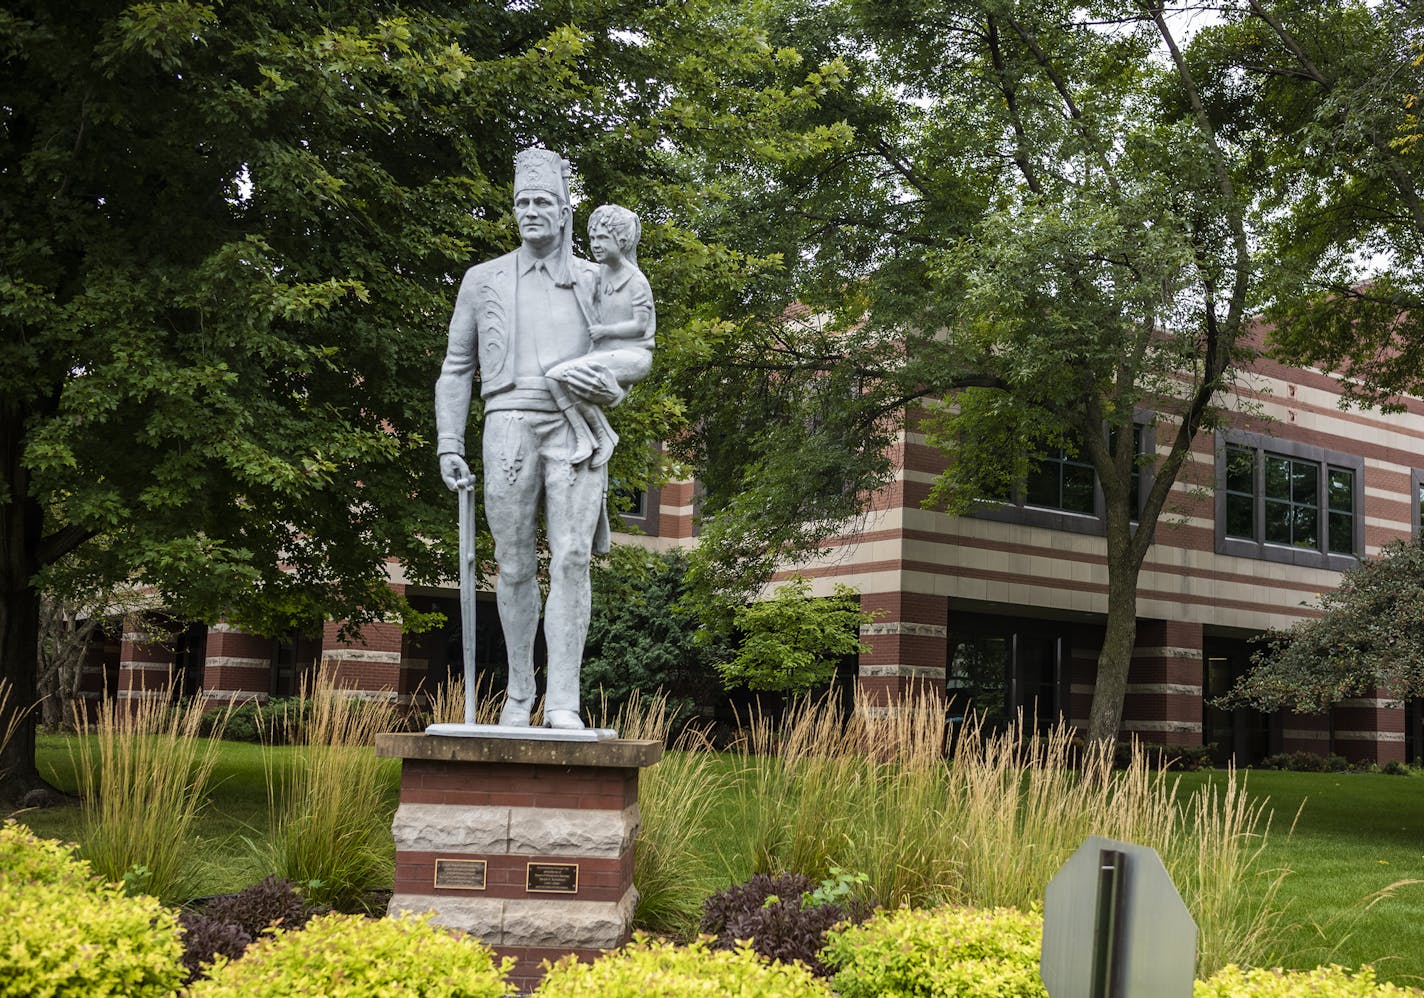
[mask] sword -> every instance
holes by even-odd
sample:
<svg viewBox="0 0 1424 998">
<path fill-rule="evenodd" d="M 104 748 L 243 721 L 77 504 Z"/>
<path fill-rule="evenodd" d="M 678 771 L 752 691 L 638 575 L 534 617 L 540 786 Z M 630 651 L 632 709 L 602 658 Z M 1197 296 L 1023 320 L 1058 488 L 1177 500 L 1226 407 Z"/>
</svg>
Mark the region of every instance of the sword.
<svg viewBox="0 0 1424 998">
<path fill-rule="evenodd" d="M 465 724 L 474 725 L 476 717 L 476 592 L 477 572 L 475 527 L 476 523 L 476 499 L 474 478 L 472 474 L 458 482 L 459 504 L 459 522 L 460 594 L 462 642 L 465 690 Z"/>
</svg>

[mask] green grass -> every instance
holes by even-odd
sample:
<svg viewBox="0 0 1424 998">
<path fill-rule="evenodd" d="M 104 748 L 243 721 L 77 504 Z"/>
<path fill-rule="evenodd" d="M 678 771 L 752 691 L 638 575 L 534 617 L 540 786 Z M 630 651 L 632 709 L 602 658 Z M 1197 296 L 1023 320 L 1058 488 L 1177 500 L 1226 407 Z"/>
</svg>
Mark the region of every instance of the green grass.
<svg viewBox="0 0 1424 998">
<path fill-rule="evenodd" d="M 1302 968 L 1332 962 L 1350 966 L 1374 963 L 1381 979 L 1404 985 L 1424 987 L 1424 883 L 1400 886 L 1380 897 L 1380 892 L 1401 881 L 1424 880 L 1424 773 L 1405 777 L 1374 774 L 1328 774 L 1251 771 L 1247 788 L 1254 799 L 1268 798 L 1274 816 L 1263 860 L 1267 866 L 1289 870 L 1280 895 L 1286 906 L 1279 962 L 1286 967 Z M 1189 792 L 1209 780 L 1222 780 L 1224 773 L 1183 774 L 1181 792 Z"/>
<path fill-rule="evenodd" d="M 1279 898 L 1286 907 L 1282 940 L 1274 959 L 1289 968 L 1336 962 L 1349 966 L 1374 963 L 1382 979 L 1410 986 L 1424 986 L 1424 884 L 1404 886 L 1372 903 L 1374 895 L 1400 880 L 1424 879 L 1424 775 L 1321 774 L 1251 771 L 1247 789 L 1252 798 L 1268 798 L 1274 814 L 1263 860 L 1267 867 L 1289 870 Z M 267 874 L 251 844 L 266 835 L 269 817 L 261 747 L 242 743 L 223 743 L 206 803 L 194 826 L 203 863 L 200 893 L 235 891 Z M 736 800 L 722 799 L 708 806 L 706 828 L 688 844 L 708 861 L 702 888 L 707 892 L 744 879 L 751 873 L 747 856 L 726 846 L 737 837 L 731 827 L 739 815 Z M 78 837 L 79 811 L 76 807 L 27 812 L 19 817 L 41 835 L 72 841 Z M 66 737 L 40 736 L 40 770 L 59 785 L 72 790 L 76 786 Z M 1222 772 L 1182 775 L 1179 795 L 1191 794 L 1207 782 L 1225 780 Z M 386 813 L 393 815 L 398 787 L 392 778 L 381 788 Z M 730 775 L 737 765 L 732 756 L 717 756 L 717 766 Z"/>
</svg>

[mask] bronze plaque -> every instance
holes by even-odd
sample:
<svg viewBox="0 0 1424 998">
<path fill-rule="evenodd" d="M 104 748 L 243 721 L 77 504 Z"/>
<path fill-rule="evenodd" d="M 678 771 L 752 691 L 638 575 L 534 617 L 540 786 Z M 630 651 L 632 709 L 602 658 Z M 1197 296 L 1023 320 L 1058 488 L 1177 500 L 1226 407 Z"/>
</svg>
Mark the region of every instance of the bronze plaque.
<svg viewBox="0 0 1424 998">
<path fill-rule="evenodd" d="M 436 858 L 435 863 L 434 888 L 478 890 L 486 890 L 486 860 L 465 860 Z"/>
<path fill-rule="evenodd" d="M 579 864 L 538 863 L 530 862 L 527 866 L 527 875 L 526 892 L 577 894 Z"/>
</svg>

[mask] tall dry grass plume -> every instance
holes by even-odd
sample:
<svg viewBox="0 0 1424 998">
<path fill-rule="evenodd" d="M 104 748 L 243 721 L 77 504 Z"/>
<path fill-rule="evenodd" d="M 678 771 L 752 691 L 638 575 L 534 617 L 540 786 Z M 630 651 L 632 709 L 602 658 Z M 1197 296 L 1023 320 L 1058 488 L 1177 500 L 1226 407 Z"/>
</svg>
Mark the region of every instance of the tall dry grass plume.
<svg viewBox="0 0 1424 998">
<path fill-rule="evenodd" d="M 13 685 L 7 680 L 0 678 L 0 754 L 1 756 L 11 740 L 16 736 L 27 719 L 32 707 L 21 709 L 17 703 L 12 705 L 12 698 Z M 5 776 L 5 770 L 0 767 L 0 777 Z"/>
<path fill-rule="evenodd" d="M 971 721 L 948 760 L 943 755 L 944 702 L 930 692 L 887 711 L 860 704 L 852 717 L 844 718 L 832 697 L 796 703 L 779 722 L 755 713 L 743 723 L 735 790 L 739 806 L 734 833 L 742 853 L 740 867 L 756 872 L 794 871 L 822 879 L 833 865 L 867 874 L 866 894 L 884 906 L 946 903 L 1027 908 L 1042 901 L 1047 882 L 1090 834 L 1151 845 L 1159 851 L 1199 925 L 1199 972 L 1209 973 L 1229 962 L 1257 964 L 1270 955 L 1275 937 L 1280 872 L 1263 869 L 1261 858 L 1268 824 L 1262 803 L 1250 802 L 1234 772 L 1220 790 L 1209 786 L 1184 801 L 1178 801 L 1176 780 L 1136 751 L 1125 771 L 1113 771 L 1111 746 L 1083 746 L 1064 725 L 1036 733 L 1018 724 L 1003 732 L 987 732 Z"/>
<path fill-rule="evenodd" d="M 201 698 L 180 702 L 171 684 L 166 690 L 134 699 L 102 701 L 93 722 L 81 706 L 75 709 L 77 737 L 69 744 L 82 798 L 79 835 L 82 854 L 102 876 L 169 902 L 184 900 L 186 883 L 194 867 L 190 834 L 217 759 L 218 737 L 227 714 L 220 717 L 213 740 L 198 736 L 206 706 Z"/>
<path fill-rule="evenodd" d="M 367 889 L 388 884 L 393 871 L 393 845 L 389 834 L 394 807 L 388 791 L 394 784 L 399 760 L 377 758 L 373 749 L 375 734 L 398 729 L 397 705 L 386 699 L 364 698 L 336 686 L 325 672 L 303 687 L 296 727 L 303 732 L 303 743 L 288 751 L 268 748 L 265 755 L 272 822 L 265 845 L 272 872 L 303 886 L 311 900 L 345 910 L 361 910 Z"/>
<path fill-rule="evenodd" d="M 635 919 L 640 928 L 685 937 L 695 933 L 700 917 L 702 900 L 713 875 L 714 861 L 704 842 L 711 810 L 726 792 L 727 777 L 702 730 L 685 727 L 657 764 L 641 771 L 639 778 L 640 829 L 635 845 L 634 885 L 640 894 Z M 676 719 L 669 711 L 665 692 L 646 697 L 636 693 L 611 717 L 605 700 L 597 726 L 614 728 L 624 739 L 653 740 L 668 744 Z"/>
<path fill-rule="evenodd" d="M 465 720 L 465 680 L 463 674 L 452 674 L 446 681 L 438 685 L 430 699 L 432 723 L 449 724 L 463 724 Z M 487 673 L 476 678 L 476 724 L 497 724 L 507 695 L 502 691 L 497 695 L 492 692 L 493 674 Z M 537 718 L 531 716 L 531 723 L 542 720 L 542 697 L 536 707 Z"/>
</svg>

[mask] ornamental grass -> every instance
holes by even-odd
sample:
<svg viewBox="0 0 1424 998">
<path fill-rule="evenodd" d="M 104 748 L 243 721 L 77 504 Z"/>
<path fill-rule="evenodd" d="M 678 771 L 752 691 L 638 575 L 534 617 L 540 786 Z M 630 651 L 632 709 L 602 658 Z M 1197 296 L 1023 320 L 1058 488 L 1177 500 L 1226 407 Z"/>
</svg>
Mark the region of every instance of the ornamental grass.
<svg viewBox="0 0 1424 998">
<path fill-rule="evenodd" d="M 847 720 L 831 698 L 801 701 L 778 721 L 756 713 L 744 724 L 733 791 L 738 805 L 729 831 L 742 855 L 731 866 L 747 873 L 793 871 L 821 880 L 834 866 L 866 874 L 865 899 L 888 907 L 948 904 L 1027 909 L 1042 901 L 1048 881 L 1087 837 L 1094 834 L 1151 846 L 1158 851 L 1199 925 L 1198 971 L 1206 975 L 1227 964 L 1260 965 L 1274 953 L 1279 917 L 1277 897 L 1284 872 L 1265 868 L 1261 858 L 1269 822 L 1262 803 L 1248 803 L 1243 779 L 1229 773 L 1224 787 L 1206 786 L 1179 803 L 1175 778 L 1136 751 L 1125 771 L 1113 771 L 1110 746 L 1085 746 L 1064 725 L 1037 735 L 1018 726 L 993 734 L 971 723 L 961 735 L 953 758 L 943 756 L 944 703 L 927 694 L 879 717 L 863 705 Z"/>
<path fill-rule="evenodd" d="M 201 807 L 217 756 L 218 742 L 200 737 L 204 711 L 203 700 L 178 701 L 172 686 L 163 691 L 146 691 L 137 699 L 103 700 L 92 722 L 81 708 L 74 710 L 78 735 L 69 745 L 82 799 L 78 834 L 81 854 L 101 877 L 168 902 L 183 901 L 193 869 L 192 828 Z"/>
<path fill-rule="evenodd" d="M 364 908 L 367 890 L 389 885 L 393 876 L 393 847 L 390 833 L 391 807 L 385 788 L 394 785 L 399 760 L 378 758 L 373 749 L 375 734 L 399 728 L 395 704 L 386 699 L 368 699 L 336 686 L 325 673 L 305 687 L 296 709 L 301 713 L 295 728 L 303 733 L 303 744 L 282 755 L 269 750 L 265 755 L 271 824 L 264 848 L 269 870 L 303 888 L 311 901 L 349 912 Z"/>
<path fill-rule="evenodd" d="M 715 859 L 705 848 L 705 833 L 711 812 L 727 791 L 728 777 L 701 730 L 686 727 L 657 764 L 641 771 L 639 779 L 639 807 L 642 822 L 635 845 L 634 884 L 640 894 L 634 920 L 641 929 L 687 938 L 695 933 L 708 883 L 713 879 Z M 646 698 L 635 691 L 613 717 L 609 717 L 605 703 L 599 727 L 613 727 L 622 739 L 652 739 L 667 745 L 675 722 L 664 691 Z"/>
</svg>

